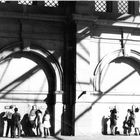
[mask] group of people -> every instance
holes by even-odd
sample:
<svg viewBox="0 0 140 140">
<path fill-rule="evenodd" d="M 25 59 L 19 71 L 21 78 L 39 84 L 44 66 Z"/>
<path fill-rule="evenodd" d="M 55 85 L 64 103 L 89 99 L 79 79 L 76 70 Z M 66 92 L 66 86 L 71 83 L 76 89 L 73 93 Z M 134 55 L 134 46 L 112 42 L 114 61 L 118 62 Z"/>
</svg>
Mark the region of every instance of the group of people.
<svg viewBox="0 0 140 140">
<path fill-rule="evenodd" d="M 123 127 L 123 134 L 128 135 L 130 135 L 132 131 L 133 128 L 135 133 L 135 135 L 140 135 L 140 131 L 139 127 L 140 127 L 138 124 L 137 126 L 137 120 L 140 119 L 138 116 L 137 118 L 138 111 L 139 113 L 139 108 L 137 107 L 132 106 L 132 108 L 127 110 L 127 115 L 125 116 L 125 120 L 124 118 L 122 129 Z M 106 117 L 106 123 L 109 119 L 110 121 L 110 129 L 111 135 L 120 134 L 119 130 L 118 132 L 117 122 L 118 118 L 116 106 L 114 108 L 110 110 L 110 115 L 107 119 Z M 106 133 L 107 135 L 107 132 Z"/>
<path fill-rule="evenodd" d="M 133 131 L 131 130 L 134 129 L 135 135 L 140 135 L 140 128 L 139 119 L 140 119 L 138 114 L 139 110 L 139 109 L 137 106 L 135 109 L 133 105 L 132 108 L 133 109 L 128 109 L 127 112 L 127 114 L 123 123 L 123 126 L 124 134 L 129 135 L 131 135 L 129 134 Z"/>
<path fill-rule="evenodd" d="M 4 136 L 9 137 L 9 130 L 10 132 L 10 136 L 11 138 L 20 137 L 21 135 L 21 134 L 25 136 L 34 136 L 45 137 L 50 136 L 50 129 L 51 125 L 50 120 L 50 115 L 48 109 L 46 109 L 44 113 L 39 109 L 36 109 L 36 108 L 33 104 L 32 108 L 29 113 L 25 114 L 22 119 L 21 116 L 22 115 L 18 112 L 18 108 L 17 107 L 13 108 L 12 104 L 7 112 L 6 110 L 4 117 L 3 116 L 4 121 L 7 121 L 6 135 Z M 14 109 L 14 113 L 13 111 Z"/>
</svg>

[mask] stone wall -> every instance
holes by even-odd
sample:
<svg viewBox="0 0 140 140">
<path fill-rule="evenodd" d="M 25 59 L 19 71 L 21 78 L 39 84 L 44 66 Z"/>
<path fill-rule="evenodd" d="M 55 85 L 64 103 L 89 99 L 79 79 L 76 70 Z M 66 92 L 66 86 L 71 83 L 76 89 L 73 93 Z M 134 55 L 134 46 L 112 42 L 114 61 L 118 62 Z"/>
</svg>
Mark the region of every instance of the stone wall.
<svg viewBox="0 0 140 140">
<path fill-rule="evenodd" d="M 140 95 L 139 93 L 140 89 L 138 84 L 140 79 L 139 74 L 139 52 L 140 54 L 139 45 L 140 45 L 139 38 L 140 31 L 139 29 L 138 20 L 139 16 L 134 17 L 133 15 L 122 15 L 126 18 L 119 20 L 119 15 L 114 13 L 102 13 L 98 14 L 93 12 L 91 15 L 91 9 L 92 2 L 78 2 L 77 5 L 77 13 L 73 16 L 77 24 L 77 35 L 76 58 L 76 95 L 75 130 L 75 135 L 92 135 L 95 133 L 102 133 L 103 128 L 102 124 L 103 116 L 108 117 L 110 113 L 110 109 L 116 106 L 118 109 L 118 129 L 122 135 L 123 131 L 122 125 L 128 108 L 132 109 L 131 108 L 133 104 L 136 108 L 140 106 L 139 100 Z M 110 135 L 109 120 L 108 122 L 108 132 Z M 123 42 L 120 41 L 124 38 Z"/>
</svg>

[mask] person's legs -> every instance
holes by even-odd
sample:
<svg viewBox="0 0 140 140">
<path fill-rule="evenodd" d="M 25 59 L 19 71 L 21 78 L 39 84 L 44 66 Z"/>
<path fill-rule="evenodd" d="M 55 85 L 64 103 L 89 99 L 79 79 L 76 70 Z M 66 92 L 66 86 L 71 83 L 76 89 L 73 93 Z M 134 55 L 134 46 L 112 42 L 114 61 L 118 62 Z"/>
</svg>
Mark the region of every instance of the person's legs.
<svg viewBox="0 0 140 140">
<path fill-rule="evenodd" d="M 13 132 L 13 123 L 11 119 L 10 118 L 9 122 L 10 134 L 12 138 Z"/>
<path fill-rule="evenodd" d="M 47 128 L 44 128 L 44 137 L 47 137 Z"/>
<path fill-rule="evenodd" d="M 30 121 L 28 122 L 29 136 L 34 136 L 38 134 L 37 132 L 37 128 L 34 121 Z"/>
<path fill-rule="evenodd" d="M 13 123 L 11 126 L 11 136 L 12 138 L 14 134 L 13 129 Z"/>
<path fill-rule="evenodd" d="M 140 135 L 140 129 L 138 127 L 138 135 Z"/>
<path fill-rule="evenodd" d="M 127 135 L 127 130 L 128 130 L 125 126 L 124 129 L 123 133 L 126 135 Z"/>
<path fill-rule="evenodd" d="M 42 124 L 39 124 L 39 132 L 41 137 L 43 137 L 43 129 Z"/>
<path fill-rule="evenodd" d="M 15 139 L 16 135 L 16 125 L 13 125 L 13 136 Z"/>
<path fill-rule="evenodd" d="M 8 137 L 8 135 L 10 127 L 10 121 L 11 120 L 7 119 L 7 126 L 6 133 L 6 137 Z"/>
<path fill-rule="evenodd" d="M 21 127 L 19 122 L 17 125 L 18 133 L 18 137 L 22 136 L 21 135 Z"/>
<path fill-rule="evenodd" d="M 112 129 L 113 135 L 115 135 L 115 128 L 114 124 Z"/>
<path fill-rule="evenodd" d="M 48 136 L 50 136 L 50 132 L 49 128 L 47 128 Z"/>
<path fill-rule="evenodd" d="M 113 135 L 113 125 L 110 126 L 111 135 Z"/>
<path fill-rule="evenodd" d="M 38 124 L 36 127 L 36 131 L 37 137 L 39 135 L 38 128 Z"/>
<path fill-rule="evenodd" d="M 129 127 L 128 129 L 128 133 L 130 136 L 131 131 L 131 127 Z"/>
<path fill-rule="evenodd" d="M 135 127 L 134 131 L 135 129 L 135 133 L 133 134 L 137 135 L 137 128 Z"/>
</svg>

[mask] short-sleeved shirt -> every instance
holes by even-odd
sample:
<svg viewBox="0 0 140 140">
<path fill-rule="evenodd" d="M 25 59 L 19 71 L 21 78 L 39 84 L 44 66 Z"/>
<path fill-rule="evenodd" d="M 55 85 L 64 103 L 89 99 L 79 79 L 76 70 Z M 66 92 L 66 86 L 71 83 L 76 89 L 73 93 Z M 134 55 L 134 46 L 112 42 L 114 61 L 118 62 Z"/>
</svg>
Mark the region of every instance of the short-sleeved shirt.
<svg viewBox="0 0 140 140">
<path fill-rule="evenodd" d="M 14 124 L 16 124 L 20 122 L 21 117 L 20 113 L 16 112 L 12 115 L 12 120 Z"/>
<path fill-rule="evenodd" d="M 13 111 L 11 109 L 6 112 L 6 116 L 8 119 L 12 119 L 12 117 Z"/>
</svg>

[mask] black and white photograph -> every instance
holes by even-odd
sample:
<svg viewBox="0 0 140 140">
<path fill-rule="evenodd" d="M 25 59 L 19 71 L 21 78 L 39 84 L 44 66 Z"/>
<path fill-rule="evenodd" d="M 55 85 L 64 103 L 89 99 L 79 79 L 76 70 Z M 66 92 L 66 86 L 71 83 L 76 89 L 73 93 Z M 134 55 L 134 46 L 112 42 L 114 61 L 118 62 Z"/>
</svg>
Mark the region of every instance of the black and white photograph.
<svg viewBox="0 0 140 140">
<path fill-rule="evenodd" d="M 0 140 L 10 140 L 14 139 L 29 140 L 34 140 L 38 139 L 43 140 L 47 139 L 52 140 L 136 140 L 140 139 L 140 0 L 55 0 L 0 0 Z"/>
</svg>

